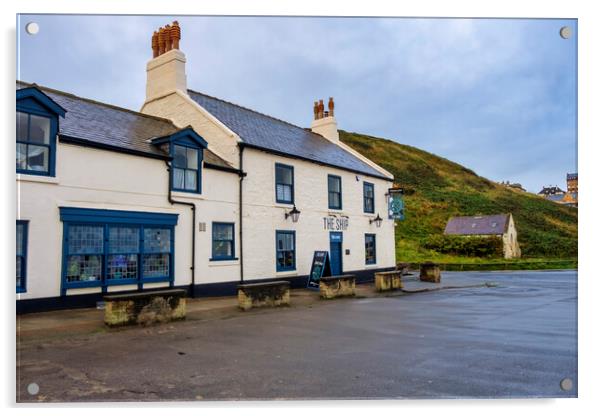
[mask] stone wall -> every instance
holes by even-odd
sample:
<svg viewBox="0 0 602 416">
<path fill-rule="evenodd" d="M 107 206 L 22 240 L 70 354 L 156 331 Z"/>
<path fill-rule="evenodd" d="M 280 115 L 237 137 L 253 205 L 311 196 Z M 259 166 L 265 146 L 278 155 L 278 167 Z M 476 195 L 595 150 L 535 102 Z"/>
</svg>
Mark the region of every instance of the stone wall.
<svg viewBox="0 0 602 416">
<path fill-rule="evenodd" d="M 127 325 L 149 325 L 155 323 L 162 323 L 177 320 L 184 319 L 186 315 L 186 291 L 182 289 L 173 289 L 169 290 L 105 296 L 105 324 L 112 327 Z"/>
<path fill-rule="evenodd" d="M 238 299 L 239 307 L 243 310 L 247 310 L 258 307 L 265 307 L 286 306 L 290 305 L 290 283 L 287 281 L 277 281 L 275 282 L 238 285 Z"/>
<path fill-rule="evenodd" d="M 320 280 L 320 297 L 324 299 L 330 299 L 340 297 L 355 296 L 355 275 L 341 275 L 343 276 L 322 277 Z"/>
</svg>

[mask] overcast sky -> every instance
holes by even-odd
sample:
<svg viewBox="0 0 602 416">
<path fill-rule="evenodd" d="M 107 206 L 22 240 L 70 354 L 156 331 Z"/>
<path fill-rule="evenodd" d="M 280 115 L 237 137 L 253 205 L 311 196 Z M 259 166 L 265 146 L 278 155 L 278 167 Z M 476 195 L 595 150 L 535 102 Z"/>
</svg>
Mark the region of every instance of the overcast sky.
<svg viewBox="0 0 602 416">
<path fill-rule="evenodd" d="M 138 111 L 145 99 L 146 63 L 151 57 L 150 38 L 154 29 L 177 19 L 182 27 L 181 50 L 186 54 L 188 87 L 280 118 L 306 128 L 313 118 L 313 100 L 335 97 L 338 128 L 386 138 L 421 148 L 460 163 L 491 180 L 520 182 L 530 191 L 538 192 L 544 184 L 566 187 L 565 174 L 576 171 L 576 44 L 577 25 L 576 20 L 336 18 L 97 16 L 23 15 L 18 22 L 18 78 Z M 35 36 L 25 34 L 24 27 L 30 20 L 38 23 L 41 31 Z M 568 25 L 572 31 L 571 39 L 560 38 L 559 29 Z"/>
</svg>

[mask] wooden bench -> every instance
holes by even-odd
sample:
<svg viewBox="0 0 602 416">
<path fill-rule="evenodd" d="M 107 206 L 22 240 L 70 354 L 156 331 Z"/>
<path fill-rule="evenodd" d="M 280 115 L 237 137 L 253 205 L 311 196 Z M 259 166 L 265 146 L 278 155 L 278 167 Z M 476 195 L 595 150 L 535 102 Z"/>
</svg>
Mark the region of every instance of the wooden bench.
<svg viewBox="0 0 602 416">
<path fill-rule="evenodd" d="M 290 282 L 286 281 L 272 281 L 274 282 L 256 283 L 242 284 L 237 286 L 238 292 L 238 303 L 240 308 L 245 311 L 255 307 L 262 307 L 267 306 L 271 307 L 282 306 L 286 306 L 290 305 Z"/>
<path fill-rule="evenodd" d="M 441 274 L 440 269 L 438 264 L 431 262 L 425 262 L 420 265 L 420 280 L 423 281 L 435 283 L 440 283 L 441 279 Z"/>
<path fill-rule="evenodd" d="M 184 319 L 186 315 L 186 291 L 183 289 L 167 289 L 144 292 L 140 292 L 108 295 L 104 296 L 105 306 L 105 315 L 104 320 L 105 324 L 112 327 L 116 326 L 141 324 L 142 325 L 148 325 L 153 323 Z"/>
<path fill-rule="evenodd" d="M 320 280 L 320 297 L 323 299 L 329 299 L 348 296 L 355 296 L 355 289 L 356 279 L 354 275 L 340 275 L 338 276 L 322 277 Z"/>
<path fill-rule="evenodd" d="M 401 278 L 402 274 L 402 270 L 392 270 L 394 271 L 376 272 L 375 275 L 375 288 L 377 292 L 381 292 L 401 289 L 403 286 Z"/>
</svg>

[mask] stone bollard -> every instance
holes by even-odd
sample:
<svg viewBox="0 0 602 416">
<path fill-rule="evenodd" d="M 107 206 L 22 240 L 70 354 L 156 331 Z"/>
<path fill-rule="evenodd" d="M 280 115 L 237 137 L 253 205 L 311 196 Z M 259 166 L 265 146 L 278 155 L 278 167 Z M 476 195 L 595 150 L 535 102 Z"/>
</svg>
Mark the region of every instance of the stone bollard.
<svg viewBox="0 0 602 416">
<path fill-rule="evenodd" d="M 330 299 L 338 297 L 355 296 L 355 275 L 339 275 L 341 276 L 323 277 L 320 280 L 320 285 L 319 289 L 321 299 Z"/>
<path fill-rule="evenodd" d="M 440 269 L 438 264 L 431 262 L 427 262 L 420 265 L 420 280 L 423 281 L 435 283 L 440 283 L 441 279 L 441 274 Z"/>
<path fill-rule="evenodd" d="M 162 323 L 177 320 L 185 319 L 186 315 L 186 291 L 182 289 L 167 289 L 162 290 L 124 294 L 119 294 L 107 295 L 104 297 L 105 305 L 105 315 L 104 320 L 106 325 L 112 327 L 126 325 L 149 325 L 155 323 Z"/>
<path fill-rule="evenodd" d="M 255 283 L 238 285 L 238 301 L 240 309 L 245 311 L 257 307 L 266 307 L 290 306 L 290 282 L 286 281 L 273 281 L 275 282 Z"/>
<path fill-rule="evenodd" d="M 402 262 L 398 263 L 396 269 L 401 272 L 401 276 L 410 274 L 410 263 Z"/>
<path fill-rule="evenodd" d="M 375 291 L 380 292 L 401 289 L 403 286 L 401 279 L 401 273 L 398 269 L 394 271 L 382 272 L 375 272 Z"/>
</svg>

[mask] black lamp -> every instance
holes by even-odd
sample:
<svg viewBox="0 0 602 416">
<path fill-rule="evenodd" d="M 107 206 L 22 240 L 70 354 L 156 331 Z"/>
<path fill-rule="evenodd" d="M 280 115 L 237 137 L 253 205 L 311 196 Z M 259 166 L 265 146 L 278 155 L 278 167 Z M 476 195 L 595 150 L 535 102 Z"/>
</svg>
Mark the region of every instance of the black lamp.
<svg viewBox="0 0 602 416">
<path fill-rule="evenodd" d="M 377 228 L 380 228 L 382 224 L 383 219 L 381 218 L 379 214 L 377 214 L 376 218 L 368 220 L 370 224 L 375 223 L 376 223 Z"/>
<path fill-rule="evenodd" d="M 300 213 L 302 213 L 295 207 L 297 206 L 293 206 L 293 208 L 290 212 L 286 213 L 285 214 L 285 219 L 288 219 L 289 216 L 292 217 L 292 221 L 295 223 L 298 221 Z"/>
</svg>

